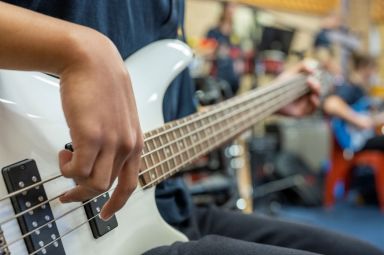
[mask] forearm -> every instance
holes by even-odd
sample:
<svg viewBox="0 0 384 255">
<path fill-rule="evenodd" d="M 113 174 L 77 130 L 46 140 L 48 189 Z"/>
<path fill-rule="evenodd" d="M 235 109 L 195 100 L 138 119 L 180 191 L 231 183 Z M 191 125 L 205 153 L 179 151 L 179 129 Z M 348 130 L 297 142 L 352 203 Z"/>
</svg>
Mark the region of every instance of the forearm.
<svg viewBox="0 0 384 255">
<path fill-rule="evenodd" d="M 362 115 L 355 111 L 346 103 L 339 97 L 334 95 L 331 96 L 325 99 L 323 106 L 324 111 L 329 115 L 338 117 L 346 121 L 351 124 L 356 126 L 360 128 L 371 128 L 373 125 L 373 119 L 368 116 Z"/>
<path fill-rule="evenodd" d="M 41 71 L 59 75 L 67 66 L 77 62 L 87 54 L 83 51 L 87 48 L 81 45 L 89 33 L 91 37 L 97 37 L 97 32 L 82 26 L 54 18 L 15 6 L 0 2 L 0 39 L 0 69 L 28 70 Z M 98 37 L 102 38 L 101 33 Z"/>
</svg>

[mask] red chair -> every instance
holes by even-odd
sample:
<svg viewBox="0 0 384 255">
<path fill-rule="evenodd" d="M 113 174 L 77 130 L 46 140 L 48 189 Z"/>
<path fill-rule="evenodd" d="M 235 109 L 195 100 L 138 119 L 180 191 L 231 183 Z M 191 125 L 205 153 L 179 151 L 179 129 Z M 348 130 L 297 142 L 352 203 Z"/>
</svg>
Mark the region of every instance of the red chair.
<svg viewBox="0 0 384 255">
<path fill-rule="evenodd" d="M 374 170 L 376 190 L 380 208 L 384 214 L 384 152 L 376 151 L 366 151 L 358 152 L 353 155 L 347 155 L 338 144 L 334 138 L 333 141 L 333 146 L 331 158 L 331 167 L 328 172 L 326 178 L 324 198 L 324 205 L 329 208 L 333 206 L 335 202 L 334 192 L 339 182 L 343 183 L 345 188 L 345 194 L 347 194 L 349 188 L 351 172 L 353 166 L 360 165 L 365 165 L 369 166 Z"/>
</svg>

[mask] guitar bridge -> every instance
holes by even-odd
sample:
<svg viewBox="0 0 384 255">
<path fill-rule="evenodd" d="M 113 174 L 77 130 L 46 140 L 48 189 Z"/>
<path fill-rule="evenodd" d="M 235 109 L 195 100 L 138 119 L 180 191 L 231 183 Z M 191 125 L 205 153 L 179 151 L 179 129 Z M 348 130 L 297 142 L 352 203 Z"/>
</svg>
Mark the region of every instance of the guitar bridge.
<svg viewBox="0 0 384 255">
<path fill-rule="evenodd" d="M 0 255 L 9 255 L 11 254 L 9 250 L 6 246 L 7 245 L 5 237 L 1 228 L 0 226 Z"/>
<path fill-rule="evenodd" d="M 56 224 L 54 220 L 52 211 L 50 205 L 47 201 L 47 196 L 43 185 L 40 185 L 11 197 L 11 200 L 15 214 L 22 213 L 39 204 L 41 206 L 22 215 L 17 218 L 19 226 L 23 235 L 25 235 L 24 240 L 29 253 L 35 253 L 39 255 L 65 255 L 65 253 Z M 27 159 L 3 168 L 2 172 L 7 189 L 9 193 L 14 192 L 32 185 L 41 181 L 41 178 L 38 169 L 34 160 Z"/>
</svg>

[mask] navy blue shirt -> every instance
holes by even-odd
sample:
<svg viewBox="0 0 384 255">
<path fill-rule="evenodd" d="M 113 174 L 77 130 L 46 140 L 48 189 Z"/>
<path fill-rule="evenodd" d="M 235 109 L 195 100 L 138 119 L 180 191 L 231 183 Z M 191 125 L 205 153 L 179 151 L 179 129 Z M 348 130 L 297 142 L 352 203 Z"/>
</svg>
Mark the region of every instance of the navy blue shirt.
<svg viewBox="0 0 384 255">
<path fill-rule="evenodd" d="M 121 55 L 125 59 L 139 49 L 157 40 L 169 38 L 177 38 L 177 29 L 183 22 L 184 0 L 83 0 L 79 1 L 75 0 L 6 0 L 6 2 L 30 9 L 34 11 L 82 25 L 90 27 L 104 34 L 112 40 L 117 47 Z M 184 182 L 180 179 L 174 179 L 162 183 L 158 186 L 156 192 L 158 208 L 165 220 L 172 224 L 178 224 L 188 219 L 190 215 L 192 204 Z M 192 96 L 193 87 L 188 71 L 184 71 L 171 85 L 166 93 L 163 106 L 164 120 L 168 121 L 185 116 L 195 111 L 195 107 Z"/>
<path fill-rule="evenodd" d="M 356 103 L 363 98 L 366 97 L 366 93 L 365 92 L 360 86 L 352 84 L 347 83 L 340 86 L 336 86 L 335 93 L 335 94 L 343 99 L 348 105 L 352 105 Z"/>
</svg>

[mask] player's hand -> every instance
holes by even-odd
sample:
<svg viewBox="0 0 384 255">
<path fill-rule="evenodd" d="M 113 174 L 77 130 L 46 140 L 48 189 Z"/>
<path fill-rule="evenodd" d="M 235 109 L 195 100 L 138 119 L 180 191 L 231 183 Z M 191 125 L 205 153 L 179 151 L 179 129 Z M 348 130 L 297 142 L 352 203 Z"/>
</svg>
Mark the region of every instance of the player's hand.
<svg viewBox="0 0 384 255">
<path fill-rule="evenodd" d="M 61 70 L 60 75 L 62 104 L 64 112 L 70 131 L 74 153 L 64 150 L 59 153 L 60 166 L 63 176 L 74 179 L 78 185 L 64 194 L 60 199 L 63 203 L 78 201 L 84 201 L 109 190 L 114 181 L 118 177 L 118 184 L 111 197 L 102 210 L 100 216 L 104 219 L 108 219 L 125 204 L 127 200 L 137 186 L 138 173 L 140 166 L 140 157 L 143 145 L 143 139 L 129 75 L 116 48 L 110 40 L 93 30 L 88 30 L 80 35 L 78 48 L 73 52 L 74 56 L 73 60 Z"/>
<path fill-rule="evenodd" d="M 296 117 L 300 117 L 311 114 L 318 107 L 320 103 L 320 98 L 319 100 L 320 92 L 320 82 L 312 76 L 307 79 L 307 83 L 310 89 L 310 93 L 303 96 L 291 103 L 280 109 L 279 113 L 283 115 Z M 301 73 L 312 74 L 314 71 L 314 66 L 312 61 L 304 61 L 290 69 L 282 73 L 277 79 L 286 79 L 291 77 L 296 74 Z"/>
</svg>

